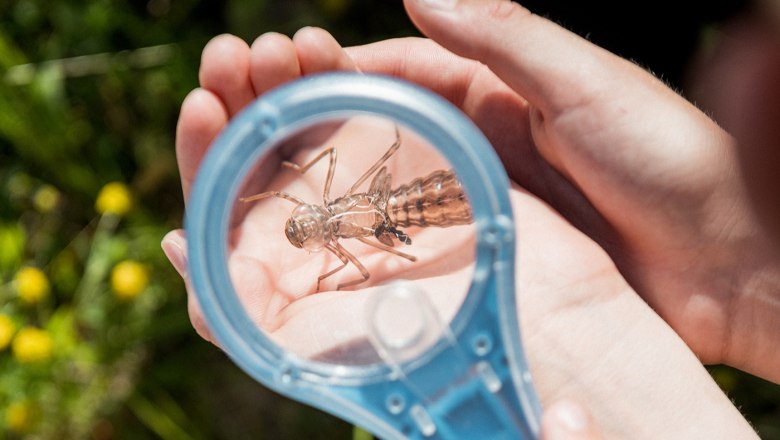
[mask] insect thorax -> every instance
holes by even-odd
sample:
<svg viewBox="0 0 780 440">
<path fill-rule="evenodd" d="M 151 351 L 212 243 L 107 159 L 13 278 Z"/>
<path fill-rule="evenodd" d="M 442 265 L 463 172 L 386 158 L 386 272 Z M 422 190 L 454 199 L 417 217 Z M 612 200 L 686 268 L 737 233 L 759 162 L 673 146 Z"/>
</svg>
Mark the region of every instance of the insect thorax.
<svg viewBox="0 0 780 440">
<path fill-rule="evenodd" d="M 364 193 L 339 198 L 330 203 L 327 208 L 331 215 L 330 222 L 332 226 L 332 232 L 337 236 L 341 238 L 350 238 L 371 236 L 376 228 L 385 222 L 386 218 L 386 214 L 383 209 L 375 204 L 373 198 Z"/>
</svg>

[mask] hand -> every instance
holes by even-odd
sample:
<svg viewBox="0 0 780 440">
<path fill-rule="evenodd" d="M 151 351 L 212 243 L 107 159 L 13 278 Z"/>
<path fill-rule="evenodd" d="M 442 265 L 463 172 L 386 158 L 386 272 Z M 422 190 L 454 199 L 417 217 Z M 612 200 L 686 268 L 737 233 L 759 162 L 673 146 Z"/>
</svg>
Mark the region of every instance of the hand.
<svg viewBox="0 0 780 440">
<path fill-rule="evenodd" d="M 433 89 L 463 108 L 488 136 L 503 159 L 510 177 L 550 204 L 605 248 L 632 287 L 665 319 L 705 363 L 726 363 L 779 383 L 780 377 L 780 296 L 780 255 L 749 199 L 738 161 L 736 141 L 705 115 L 640 67 L 605 51 L 510 2 L 471 0 L 441 2 L 456 6 L 433 8 L 434 1 L 408 0 L 404 3 L 415 25 L 445 48 L 423 40 L 394 40 L 350 49 L 349 53 L 362 71 L 394 74 Z"/>
<path fill-rule="evenodd" d="M 510 195 L 516 213 L 518 242 L 517 275 L 523 337 L 535 381 L 544 405 L 569 397 L 586 403 L 607 436 L 639 438 L 753 438 L 752 431 L 677 335 L 630 289 L 604 251 L 541 200 L 514 186 Z M 276 34 L 265 34 L 250 47 L 232 36 L 219 36 L 205 48 L 201 68 L 201 89 L 195 90 L 183 103 L 177 134 L 177 149 L 184 192 L 187 196 L 198 165 L 211 140 L 243 105 L 272 86 L 317 71 L 355 69 L 353 61 L 326 32 L 316 29 L 303 29 L 291 40 Z M 419 60 L 430 55 L 453 81 L 441 81 L 437 90 L 463 106 L 496 141 L 497 129 L 484 126 L 486 119 L 505 124 L 504 128 L 526 125 L 478 112 L 501 103 L 501 117 L 529 115 L 526 102 L 477 63 L 456 57 L 428 41 L 401 40 L 351 52 L 365 69 L 400 64 L 402 52 L 412 66 L 420 67 Z M 323 321 L 330 319 L 328 312 L 343 309 L 344 301 L 361 297 L 364 288 L 352 292 L 315 294 L 292 302 L 283 315 L 284 324 L 272 333 L 274 338 L 291 339 L 278 333 L 296 328 L 309 314 Z M 258 309 L 270 310 L 269 304 L 260 299 L 275 295 L 276 282 L 283 274 L 266 270 L 250 295 Z M 187 280 L 183 236 L 176 231 L 165 238 L 163 248 Z M 206 338 L 210 337 L 192 296 L 191 315 L 195 326 Z M 249 249 L 259 262 L 269 258 L 259 247 Z M 455 91 L 467 92 L 465 101 L 457 102 Z M 474 89 L 462 88 L 467 78 L 473 78 Z M 268 240 L 281 239 L 281 233 L 273 230 Z M 525 162 L 509 166 L 515 175 Z M 492 93 L 475 101 L 479 90 Z M 398 70 L 402 76 L 412 76 L 409 71 Z M 511 144 L 502 143 L 503 151 Z M 495 106 L 493 116 L 500 112 Z"/>
</svg>

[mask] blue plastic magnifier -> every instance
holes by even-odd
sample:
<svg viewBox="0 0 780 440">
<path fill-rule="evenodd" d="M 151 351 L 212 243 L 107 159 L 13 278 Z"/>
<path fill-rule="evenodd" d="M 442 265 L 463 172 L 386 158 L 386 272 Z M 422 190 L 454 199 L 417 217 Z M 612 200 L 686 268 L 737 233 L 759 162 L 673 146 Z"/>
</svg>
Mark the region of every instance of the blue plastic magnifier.
<svg viewBox="0 0 780 440">
<path fill-rule="evenodd" d="M 347 73 L 333 73 L 303 78 L 264 95 L 235 117 L 211 147 L 193 185 L 186 221 L 191 282 L 211 331 L 234 362 L 267 387 L 368 429 L 381 438 L 537 438 L 541 410 L 521 347 L 515 296 L 514 263 L 515 234 L 506 174 L 485 136 L 457 108 L 431 92 L 393 78 Z M 399 220 L 370 226 L 346 218 L 386 215 L 392 200 L 401 207 L 395 217 L 436 210 L 411 194 L 420 180 L 436 171 L 455 174 L 472 208 L 470 225 L 436 228 Z M 324 206 L 349 193 L 383 194 L 381 206 L 356 202 L 348 213 L 323 210 L 326 223 L 285 223 L 285 219 L 304 205 Z M 294 237 L 323 233 L 318 250 L 293 246 Z M 453 185 L 430 179 L 428 192 L 451 190 Z M 250 198 L 253 193 L 265 193 L 261 201 Z M 470 260 L 464 264 L 460 254 L 467 254 Z"/>
</svg>

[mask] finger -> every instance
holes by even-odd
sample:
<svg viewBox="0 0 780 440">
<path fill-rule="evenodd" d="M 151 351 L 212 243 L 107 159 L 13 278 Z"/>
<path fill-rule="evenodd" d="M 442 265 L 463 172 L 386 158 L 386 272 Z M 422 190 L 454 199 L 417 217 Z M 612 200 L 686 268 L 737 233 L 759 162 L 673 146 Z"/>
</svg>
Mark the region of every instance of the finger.
<svg viewBox="0 0 780 440">
<path fill-rule="evenodd" d="M 290 38 L 281 34 L 270 32 L 259 36 L 251 45 L 250 66 L 250 78 L 256 95 L 258 96 L 273 88 L 286 82 L 300 77 L 301 73 L 295 46 Z"/>
<path fill-rule="evenodd" d="M 228 114 L 222 100 L 212 92 L 204 89 L 194 89 L 185 99 L 182 105 L 177 126 L 176 139 L 176 147 L 177 159 L 185 202 L 188 198 L 191 186 L 201 161 L 209 146 L 220 131 L 226 126 L 228 119 Z"/>
<path fill-rule="evenodd" d="M 404 0 L 410 17 L 422 32 L 456 54 L 483 62 L 508 84 L 544 112 L 568 108 L 601 92 L 613 84 L 613 66 L 619 65 L 623 68 L 634 68 L 631 64 L 543 18 L 532 14 L 520 6 L 507 0 Z"/>
<path fill-rule="evenodd" d="M 468 110 L 465 105 L 477 103 L 482 96 L 495 92 L 503 86 L 498 79 L 491 75 L 493 81 L 480 81 L 486 87 L 477 87 L 474 83 L 475 78 L 491 74 L 480 62 L 458 56 L 447 50 L 432 40 L 421 38 L 410 37 L 385 40 L 365 45 L 346 48 L 346 52 L 361 71 L 398 77 L 422 85 L 447 99 L 457 106 Z"/>
<path fill-rule="evenodd" d="M 528 106 L 526 101 L 511 89 L 492 72 L 479 62 L 455 55 L 432 40 L 417 38 L 402 38 L 377 42 L 368 45 L 346 48 L 347 52 L 361 71 L 395 76 L 420 85 L 433 91 L 463 110 L 485 133 L 499 150 L 505 143 L 514 149 L 530 142 L 530 134 L 525 126 L 518 121 L 528 120 Z"/>
<path fill-rule="evenodd" d="M 352 71 L 357 70 L 353 61 L 336 40 L 326 31 L 319 28 L 307 27 L 299 30 L 293 37 L 298 56 L 302 74 L 310 74 L 336 70 L 343 71 Z"/>
<path fill-rule="evenodd" d="M 594 440 L 604 438 L 600 431 L 595 425 L 590 415 L 579 405 L 571 401 L 565 400 L 557 402 L 551 406 L 544 412 L 542 420 L 542 440 Z"/>
<path fill-rule="evenodd" d="M 186 241 L 183 230 L 179 229 L 168 232 L 162 240 L 161 246 L 166 256 L 184 281 L 188 296 L 188 310 L 191 322 L 197 333 L 205 340 L 215 343 L 213 335 L 207 325 L 202 312 L 190 284 L 190 279 L 188 273 L 186 246 Z"/>
<path fill-rule="evenodd" d="M 232 35 L 223 34 L 214 38 L 205 47 L 202 54 L 199 75 L 200 83 L 203 88 L 211 91 L 223 101 L 226 108 L 231 116 L 235 114 L 256 97 L 250 78 L 250 50 L 247 44 L 239 38 Z"/>
<path fill-rule="evenodd" d="M 395 76 L 420 85 L 433 91 L 463 110 L 483 131 L 499 151 L 506 145 L 513 149 L 530 147 L 530 134 L 520 121 L 529 119 L 527 102 L 509 88 L 489 70 L 478 62 L 455 55 L 431 40 L 418 38 L 403 38 L 382 41 L 363 46 L 346 48 L 347 52 L 361 71 Z"/>
</svg>

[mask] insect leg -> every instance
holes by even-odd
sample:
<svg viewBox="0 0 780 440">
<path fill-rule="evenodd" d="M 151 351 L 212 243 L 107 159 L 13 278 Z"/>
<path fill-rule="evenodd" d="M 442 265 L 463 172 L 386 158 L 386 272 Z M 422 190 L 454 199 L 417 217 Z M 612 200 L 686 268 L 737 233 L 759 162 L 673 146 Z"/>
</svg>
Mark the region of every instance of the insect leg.
<svg viewBox="0 0 780 440">
<path fill-rule="evenodd" d="M 320 152 L 317 156 L 307 163 L 303 165 L 299 165 L 289 161 L 282 162 L 282 165 L 303 174 L 311 168 L 315 164 L 328 154 L 329 157 L 329 165 L 325 184 L 323 194 L 323 200 L 325 205 L 330 204 L 329 193 L 335 171 L 335 167 L 337 156 L 335 147 L 330 147 Z"/>
<path fill-rule="evenodd" d="M 317 283 L 317 292 L 321 291 L 320 290 L 320 285 L 322 281 L 326 278 L 343 269 L 349 262 L 348 258 L 344 255 L 343 250 L 340 246 L 336 247 L 330 244 L 326 244 L 324 247 L 335 255 L 342 261 L 342 265 L 326 273 L 319 276 Z"/>
<path fill-rule="evenodd" d="M 406 259 L 413 262 L 417 261 L 417 258 L 414 256 L 397 250 L 393 248 L 387 246 L 383 244 L 371 241 L 363 237 L 355 237 L 360 241 L 366 244 L 376 248 L 396 255 Z"/>
<path fill-rule="evenodd" d="M 269 197 L 277 197 L 282 198 L 297 204 L 305 204 L 305 202 L 297 197 L 288 193 L 276 191 L 269 191 L 247 197 L 243 197 L 239 199 L 242 202 L 249 202 L 258 200 L 263 199 Z"/>
<path fill-rule="evenodd" d="M 401 144 L 400 132 L 397 124 L 395 124 L 395 130 L 396 140 L 379 160 L 360 177 L 347 192 L 345 195 L 350 195 L 354 193 L 358 187 L 381 167 L 398 149 Z"/>
<path fill-rule="evenodd" d="M 342 283 L 337 286 L 337 290 L 341 290 L 343 288 L 353 286 L 362 283 L 366 281 L 370 278 L 370 274 L 368 271 L 356 257 L 350 253 L 339 244 L 336 241 L 335 246 L 342 254 L 345 257 L 361 272 L 362 278 Z"/>
</svg>

